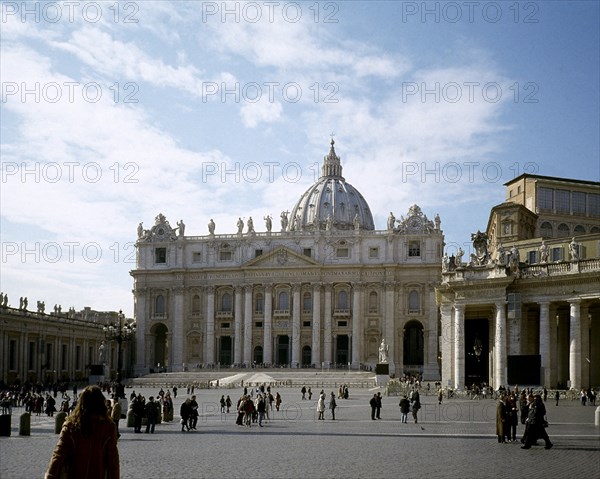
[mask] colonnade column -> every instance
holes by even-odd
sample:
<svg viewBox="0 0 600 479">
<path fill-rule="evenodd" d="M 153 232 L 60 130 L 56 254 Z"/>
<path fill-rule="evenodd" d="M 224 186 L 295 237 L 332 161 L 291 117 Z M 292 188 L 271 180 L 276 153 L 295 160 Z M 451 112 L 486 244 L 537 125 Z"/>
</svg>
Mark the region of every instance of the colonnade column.
<svg viewBox="0 0 600 479">
<path fill-rule="evenodd" d="M 244 329 L 243 333 L 244 355 L 244 366 L 249 367 L 252 361 L 252 315 L 252 295 L 253 289 L 252 285 L 246 285 L 244 288 Z"/>
<path fill-rule="evenodd" d="M 440 338 L 441 360 L 441 374 L 442 386 L 445 387 L 449 385 L 453 381 L 452 368 L 453 363 L 452 350 L 452 337 L 453 333 L 452 324 L 452 305 L 447 303 L 440 306 L 441 320 L 441 334 Z"/>
<path fill-rule="evenodd" d="M 324 357 L 325 367 L 329 369 L 332 359 L 332 312 L 331 308 L 332 302 L 332 286 L 328 283 L 325 287 L 324 316 Z"/>
<path fill-rule="evenodd" d="M 506 305 L 506 301 L 499 301 L 494 304 L 496 308 L 494 350 L 494 388 L 497 389 L 501 385 L 507 385 L 507 355 L 506 346 L 507 342 L 506 333 L 506 314 L 505 309 Z"/>
<path fill-rule="evenodd" d="M 550 387 L 551 383 L 550 372 L 551 374 L 550 359 L 550 332 L 549 309 L 549 302 L 545 301 L 539 303 L 540 308 L 539 331 L 539 351 L 541 358 L 542 376 L 541 378 L 543 386 Z"/>
<path fill-rule="evenodd" d="M 312 341 L 311 352 L 312 356 L 311 360 L 311 364 L 316 367 L 320 367 L 321 360 L 320 343 L 320 298 L 321 284 L 316 282 L 313 286 L 313 299 L 312 310 L 313 314 L 312 321 Z"/>
<path fill-rule="evenodd" d="M 234 350 L 233 363 L 239 366 L 243 363 L 242 352 L 242 339 L 243 335 L 242 328 L 242 318 L 243 314 L 242 305 L 242 296 L 243 290 L 241 286 L 236 286 L 234 289 Z"/>
<path fill-rule="evenodd" d="M 395 331 L 394 318 L 395 314 L 394 307 L 394 282 L 385 282 L 385 338 L 389 348 L 388 360 L 390 376 L 395 373 Z"/>
<path fill-rule="evenodd" d="M 353 291 L 352 322 L 352 356 L 351 360 L 353 369 L 359 369 L 360 364 L 360 360 L 361 316 L 361 310 L 363 290 L 363 285 L 359 283 L 355 283 L 352 285 Z"/>
<path fill-rule="evenodd" d="M 263 362 L 268 365 L 271 365 L 273 361 L 272 358 L 272 285 L 269 284 L 264 287 L 264 321 L 263 325 L 264 329 L 263 346 Z"/>
<path fill-rule="evenodd" d="M 135 288 L 135 312 L 136 330 L 139 332 L 135 335 L 136 347 L 136 355 L 135 374 L 139 375 L 148 374 L 148 365 L 146 362 L 145 336 L 147 324 L 148 314 L 146 306 L 148 288 L 144 287 Z M 92 358 L 92 362 L 95 363 L 95 358 Z M 48 358 L 45 359 L 48 363 Z"/>
<path fill-rule="evenodd" d="M 173 328 L 171 339 L 171 363 L 169 368 L 171 372 L 179 372 L 183 370 L 183 360 L 184 338 L 183 330 L 184 310 L 183 300 L 184 288 L 183 286 L 174 286 L 172 289 L 174 295 L 173 318 L 172 322 Z"/>
<path fill-rule="evenodd" d="M 215 360 L 215 303 L 215 290 L 214 286 L 209 286 L 207 287 L 206 326 L 206 337 L 205 358 L 205 362 L 208 366 L 214 364 Z"/>
<path fill-rule="evenodd" d="M 465 310 L 465 304 L 455 304 L 454 331 L 454 387 L 458 389 L 463 389 L 465 385 L 465 347 L 464 332 Z"/>
<path fill-rule="evenodd" d="M 294 284 L 292 287 L 293 296 L 292 305 L 292 334 L 291 343 L 292 349 L 291 368 L 298 368 L 300 363 L 300 313 L 301 301 L 300 296 L 301 284 Z"/>
<path fill-rule="evenodd" d="M 569 373 L 570 387 L 578 390 L 582 387 L 581 378 L 582 374 L 581 361 L 581 320 L 580 316 L 581 300 L 578 299 L 570 301 L 570 332 L 569 339 L 570 343 L 569 352 Z"/>
</svg>

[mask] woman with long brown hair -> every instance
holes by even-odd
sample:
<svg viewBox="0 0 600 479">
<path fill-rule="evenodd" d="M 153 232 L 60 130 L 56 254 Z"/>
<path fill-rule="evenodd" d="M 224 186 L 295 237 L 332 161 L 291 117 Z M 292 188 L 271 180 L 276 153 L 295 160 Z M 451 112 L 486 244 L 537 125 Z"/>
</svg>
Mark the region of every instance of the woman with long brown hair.
<svg viewBox="0 0 600 479">
<path fill-rule="evenodd" d="M 72 413 L 66 419 L 46 473 L 45 479 L 59 478 L 64 468 L 69 478 L 104 479 L 118 479 L 120 475 L 119 462 L 119 455 L 117 447 L 117 430 L 107 411 L 104 395 L 98 386 L 88 386 L 82 392 Z"/>
</svg>

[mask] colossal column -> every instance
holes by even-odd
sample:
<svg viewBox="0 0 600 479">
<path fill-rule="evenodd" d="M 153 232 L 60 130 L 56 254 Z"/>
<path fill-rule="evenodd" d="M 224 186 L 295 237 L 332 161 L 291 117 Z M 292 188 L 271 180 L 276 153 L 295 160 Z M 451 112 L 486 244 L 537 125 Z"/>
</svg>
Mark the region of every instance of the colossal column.
<svg viewBox="0 0 600 479">
<path fill-rule="evenodd" d="M 494 388 L 497 389 L 501 385 L 507 385 L 507 366 L 506 335 L 506 314 L 505 310 L 506 306 L 506 301 L 498 301 L 495 303 L 496 311 L 495 325 L 494 370 Z"/>
<path fill-rule="evenodd" d="M 394 307 L 394 282 L 385 282 L 384 286 L 385 288 L 385 338 L 389 348 L 388 360 L 390 376 L 395 373 L 395 331 L 394 318 L 395 314 Z"/>
<path fill-rule="evenodd" d="M 361 327 L 361 310 L 363 290 L 363 285 L 359 283 L 352 284 L 353 292 L 352 323 L 352 369 L 359 369 L 360 363 L 360 341 L 361 333 L 360 335 Z"/>
<path fill-rule="evenodd" d="M 313 307 L 312 328 L 312 344 L 311 349 L 312 355 L 311 362 L 313 366 L 320 367 L 321 363 L 321 357 L 320 346 L 321 342 L 320 333 L 321 326 L 320 325 L 320 298 L 321 284 L 316 282 L 313 286 L 313 302 L 312 309 Z"/>
<path fill-rule="evenodd" d="M 332 299 L 331 295 L 332 287 L 331 283 L 325 286 L 324 318 L 324 360 L 326 369 L 330 367 L 332 359 L 332 309 L 331 311 Z"/>
<path fill-rule="evenodd" d="M 184 292 L 184 286 L 174 286 L 172 289 L 174 297 L 173 312 L 173 319 L 172 323 L 173 327 L 171 338 L 171 359 L 170 370 L 173 372 L 179 372 L 183 370 L 183 360 L 184 338 L 183 328 L 184 314 L 183 296 Z"/>
<path fill-rule="evenodd" d="M 580 315 L 581 299 L 570 300 L 570 329 L 569 340 L 570 344 L 569 349 L 569 373 L 570 387 L 578 390 L 582 387 L 581 378 L 582 369 L 581 364 L 581 322 Z"/>
<path fill-rule="evenodd" d="M 136 375 L 143 375 L 148 373 L 149 364 L 147 362 L 145 345 L 147 330 L 146 332 L 148 313 L 146 306 L 147 300 L 148 289 L 144 287 L 136 287 L 134 291 L 135 293 L 135 312 L 136 328 L 137 334 L 135 335 L 136 347 L 136 358 L 135 371 Z M 95 357 L 93 362 L 95 363 Z"/>
<path fill-rule="evenodd" d="M 242 293 L 243 291 L 241 286 L 236 286 L 234 289 L 234 354 L 233 363 L 237 365 L 241 365 L 243 360 L 242 355 L 242 339 L 244 335 L 242 329 L 242 318 L 243 314 L 242 303 Z"/>
<path fill-rule="evenodd" d="M 244 353 L 244 363 L 246 367 L 249 367 L 252 361 L 252 295 L 253 289 L 252 285 L 246 285 L 244 288 L 244 329 L 243 333 Z"/>
<path fill-rule="evenodd" d="M 206 334 L 205 357 L 205 361 L 206 365 L 213 365 L 215 361 L 215 319 L 215 295 L 214 297 L 215 290 L 214 286 L 208 286 L 206 289 L 207 298 L 206 309 Z"/>
<path fill-rule="evenodd" d="M 538 302 L 540 307 L 539 334 L 539 351 L 541 358 L 542 376 L 541 378 L 543 386 L 550 387 L 551 381 L 550 372 L 551 374 L 550 355 L 550 332 L 549 309 L 549 301 Z"/>
<path fill-rule="evenodd" d="M 454 331 L 454 387 L 457 389 L 463 389 L 465 386 L 465 353 L 464 330 L 465 304 L 455 304 Z"/>
<path fill-rule="evenodd" d="M 272 284 L 266 284 L 264 290 L 264 327 L 263 350 L 264 351 L 263 360 L 266 365 L 271 365 L 273 361 L 272 356 Z"/>
<path fill-rule="evenodd" d="M 453 368 L 452 368 L 454 359 L 452 355 L 452 343 L 453 339 L 452 318 L 452 304 L 448 303 L 445 303 L 440 306 L 441 320 L 441 334 L 440 338 L 441 360 L 441 366 L 442 386 L 445 387 L 453 383 Z"/>
<path fill-rule="evenodd" d="M 292 305 L 293 307 L 292 314 L 292 337 L 291 339 L 292 351 L 291 368 L 298 368 L 300 364 L 300 313 L 301 301 L 300 296 L 301 284 L 296 284 L 292 285 L 293 297 Z"/>
</svg>

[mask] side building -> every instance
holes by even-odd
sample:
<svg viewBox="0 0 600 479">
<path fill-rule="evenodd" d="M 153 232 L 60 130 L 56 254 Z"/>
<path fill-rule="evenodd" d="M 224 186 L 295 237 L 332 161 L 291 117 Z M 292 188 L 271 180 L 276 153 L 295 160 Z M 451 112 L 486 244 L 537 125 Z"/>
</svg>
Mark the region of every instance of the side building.
<svg viewBox="0 0 600 479">
<path fill-rule="evenodd" d="M 105 379 L 113 379 L 117 377 L 119 354 L 118 344 L 106 340 L 105 327 L 118 320 L 118 313 L 94 311 L 87 307 L 79 312 L 72 308 L 63 313 L 61 305 L 55 305 L 53 312 L 46 312 L 45 303 L 38 300 L 35 311 L 29 310 L 27 298 L 21 296 L 18 308 L 9 306 L 8 296 L 1 292 L 0 297 L 0 383 L 10 385 L 28 382 L 35 384 L 77 381 L 87 381 L 92 371 L 90 366 L 104 363 Z M 134 356 L 134 343 L 128 345 L 124 344 L 121 352 L 124 371 L 130 375 Z"/>
<path fill-rule="evenodd" d="M 485 233 L 472 234 L 473 249 L 468 260 L 464 261 L 461 254 L 443 260 L 442 283 L 436 290 L 441 313 L 441 329 L 442 383 L 447 386 L 462 388 L 483 382 L 495 386 L 520 384 L 577 389 L 600 386 L 600 183 L 588 181 L 524 174 L 506 183 L 506 201 L 492 208 Z"/>
<path fill-rule="evenodd" d="M 272 367 L 371 368 L 378 362 L 378 349 L 383 338 L 388 345 L 390 373 L 418 373 L 429 379 L 439 379 L 438 348 L 438 315 L 434 289 L 440 278 L 443 236 L 438 215 L 432 221 L 414 204 L 400 220 L 390 213 L 386 229 L 376 231 L 371 211 L 365 199 L 342 175 L 342 167 L 332 140 L 329 154 L 324 157 L 321 177 L 301 197 L 291 210 L 280 213 L 281 231 L 274 232 L 272 218 L 265 215 L 265 232 L 256 232 L 252 218 L 238 220 L 237 233 L 216 235 L 214 222 L 210 219 L 207 236 L 185 236 L 183 220 L 174 229 L 161 213 L 150 230 L 138 226 L 137 267 L 131 273 L 134 279 L 135 311 L 138 335 L 136 374 L 163 367 L 175 371 L 191 368 L 268 366 Z"/>
</svg>

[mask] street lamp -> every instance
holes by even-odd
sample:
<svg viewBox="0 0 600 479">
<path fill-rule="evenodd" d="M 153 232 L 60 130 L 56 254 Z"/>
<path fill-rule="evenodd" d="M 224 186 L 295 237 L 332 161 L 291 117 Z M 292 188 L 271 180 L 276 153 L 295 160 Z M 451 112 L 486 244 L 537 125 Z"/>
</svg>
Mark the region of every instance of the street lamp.
<svg viewBox="0 0 600 479">
<path fill-rule="evenodd" d="M 123 360 L 122 355 L 122 343 L 131 341 L 134 338 L 136 330 L 136 323 L 130 323 L 125 322 L 125 317 L 121 309 L 117 316 L 117 321 L 108 324 L 103 327 L 105 337 L 107 341 L 116 341 L 118 346 L 117 373 L 117 380 L 116 393 L 118 398 L 124 398 L 124 388 L 121 383 L 122 372 L 122 364 Z"/>
</svg>

